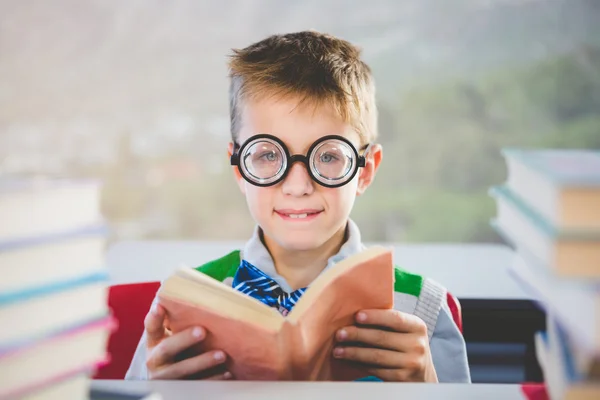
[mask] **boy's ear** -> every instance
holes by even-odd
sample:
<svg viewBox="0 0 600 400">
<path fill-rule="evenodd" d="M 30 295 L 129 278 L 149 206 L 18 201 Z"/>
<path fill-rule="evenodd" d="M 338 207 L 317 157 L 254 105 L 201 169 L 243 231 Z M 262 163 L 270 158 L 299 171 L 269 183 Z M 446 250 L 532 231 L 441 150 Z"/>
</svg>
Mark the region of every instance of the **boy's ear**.
<svg viewBox="0 0 600 400">
<path fill-rule="evenodd" d="M 241 175 L 237 166 L 232 166 L 233 172 L 234 172 L 234 176 L 242 193 L 245 194 L 245 181 Z M 231 159 L 232 154 L 233 154 L 234 145 L 231 141 L 228 145 L 228 160 Z"/>
<path fill-rule="evenodd" d="M 374 179 L 377 171 L 381 162 L 383 155 L 382 150 L 382 146 L 378 144 L 375 144 L 371 146 L 366 157 L 365 167 L 361 168 L 357 190 L 357 195 L 363 194 L 370 185 Z"/>
<path fill-rule="evenodd" d="M 230 159 L 233 154 L 234 144 L 233 142 L 229 142 L 228 145 L 228 159 Z"/>
</svg>

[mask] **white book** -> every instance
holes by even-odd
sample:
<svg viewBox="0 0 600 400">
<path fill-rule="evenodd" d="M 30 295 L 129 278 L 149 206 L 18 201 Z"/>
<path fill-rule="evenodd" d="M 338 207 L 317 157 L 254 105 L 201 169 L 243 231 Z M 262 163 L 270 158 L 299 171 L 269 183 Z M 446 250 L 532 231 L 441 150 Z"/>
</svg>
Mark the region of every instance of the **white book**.
<svg viewBox="0 0 600 400">
<path fill-rule="evenodd" d="M 19 291 L 0 293 L 0 321 L 3 321 L 3 327 L 0 331 L 0 353 L 25 346 L 67 329 L 82 325 L 105 317 L 109 314 L 108 299 L 107 273 L 103 271 L 98 271 L 91 274 L 63 281 L 56 281 L 43 286 L 28 288 Z"/>
<path fill-rule="evenodd" d="M 556 227 L 546 220 L 509 188 L 504 185 L 490 189 L 490 195 L 496 199 L 497 205 L 497 217 L 492 222 L 492 226 L 512 245 L 533 255 L 545 266 L 558 275 L 586 278 L 600 278 L 600 230 L 575 230 Z"/>
<path fill-rule="evenodd" d="M 539 214 L 551 224 L 557 227 L 567 229 L 595 230 L 600 229 L 600 151 L 587 149 L 538 149 L 534 150 L 514 149 L 505 149 L 501 152 L 505 158 L 508 170 L 507 186 L 528 204 L 534 207 Z"/>
<path fill-rule="evenodd" d="M 20 398 L 36 391 L 43 387 L 60 382 L 66 378 L 78 373 L 92 372 L 107 361 L 107 344 L 114 324 L 109 317 L 105 319 L 91 323 L 76 329 L 64 331 L 59 334 L 34 343 L 30 346 L 6 352 L 0 352 L 0 375 L 2 379 L 0 385 L 0 398 Z"/>
<path fill-rule="evenodd" d="M 91 381 L 88 373 L 78 373 L 74 375 L 43 386 L 39 390 L 34 390 L 20 398 L 20 400 L 54 400 L 77 399 L 86 400 L 90 391 Z"/>
<path fill-rule="evenodd" d="M 554 314 L 573 340 L 582 350 L 594 354 L 600 354 L 600 288 L 597 283 L 581 280 L 559 278 L 534 260 L 530 255 L 518 254 L 515 258 L 513 264 L 509 266 L 509 271 L 523 287 L 534 295 L 541 303 L 548 313 Z"/>
<path fill-rule="evenodd" d="M 97 182 L 45 181 L 25 181 L 14 182 L 0 181 L 0 236 L 0 242 L 9 242 L 35 238 L 41 236 L 58 234 L 96 225 L 103 220 L 100 210 L 100 186 Z"/>
<path fill-rule="evenodd" d="M 9 243 L 0 243 L 0 294 L 21 290 L 25 288 L 39 287 L 49 283 L 63 281 L 92 273 L 104 268 L 105 244 L 106 228 L 99 226 L 76 230 L 58 235 L 39 237 L 34 240 L 13 241 Z"/>
</svg>

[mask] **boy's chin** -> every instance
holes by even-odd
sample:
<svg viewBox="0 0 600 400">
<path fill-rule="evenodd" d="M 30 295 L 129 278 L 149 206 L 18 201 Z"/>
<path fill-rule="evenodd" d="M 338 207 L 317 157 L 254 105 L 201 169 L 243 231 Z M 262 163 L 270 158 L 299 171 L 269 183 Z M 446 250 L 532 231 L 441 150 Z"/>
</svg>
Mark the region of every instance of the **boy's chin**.
<svg viewBox="0 0 600 400">
<path fill-rule="evenodd" d="M 285 237 L 281 237 L 277 241 L 280 246 L 285 249 L 289 251 L 309 251 L 318 248 L 324 244 L 316 235 L 308 235 L 310 234 L 303 235 L 295 234 Z"/>
</svg>

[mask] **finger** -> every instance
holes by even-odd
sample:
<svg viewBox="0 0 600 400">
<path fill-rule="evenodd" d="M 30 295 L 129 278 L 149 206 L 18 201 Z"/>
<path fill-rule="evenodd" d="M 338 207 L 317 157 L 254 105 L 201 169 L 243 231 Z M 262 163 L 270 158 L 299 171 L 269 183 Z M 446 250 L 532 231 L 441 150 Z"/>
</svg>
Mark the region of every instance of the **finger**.
<svg viewBox="0 0 600 400">
<path fill-rule="evenodd" d="M 215 375 L 211 377 L 206 379 L 207 380 L 231 380 L 233 379 L 233 375 L 228 371 L 227 371 L 224 373 Z"/>
<path fill-rule="evenodd" d="M 161 368 L 151 374 L 151 379 L 180 379 L 206 370 L 222 364 L 226 360 L 226 356 L 223 351 L 218 350 L 204 353 Z"/>
<path fill-rule="evenodd" d="M 386 331 L 380 329 L 362 328 L 354 326 L 350 326 L 339 330 L 336 335 L 336 338 L 339 343 L 363 343 L 375 348 L 392 350 L 406 352 L 418 350 L 422 348 L 425 350 L 424 337 L 420 335 Z"/>
<path fill-rule="evenodd" d="M 407 354 L 389 350 L 371 348 L 351 347 L 336 347 L 333 351 L 333 356 L 337 358 L 369 365 L 373 367 L 384 368 L 402 368 L 406 366 L 414 364 L 413 357 Z"/>
<path fill-rule="evenodd" d="M 393 382 L 410 382 L 421 381 L 412 371 L 405 369 L 395 369 L 375 368 L 371 368 L 366 370 L 370 375 L 378 377 L 384 381 Z"/>
<path fill-rule="evenodd" d="M 164 326 L 165 310 L 162 306 L 158 304 L 154 304 L 151 309 L 147 314 L 144 320 L 144 325 L 146 333 L 147 346 L 151 348 L 155 346 L 166 336 L 166 332 Z"/>
<path fill-rule="evenodd" d="M 427 334 L 427 327 L 424 321 L 420 318 L 412 314 L 400 312 L 400 311 L 389 309 L 387 310 L 363 310 L 357 313 L 355 318 L 357 322 L 362 325 L 385 327 L 397 332 Z"/>
<path fill-rule="evenodd" d="M 156 369 L 166 364 L 170 364 L 177 355 L 190 347 L 194 344 L 199 342 L 205 338 L 205 330 L 200 327 L 193 327 L 164 338 L 161 342 L 151 349 L 147 362 L 147 368 Z"/>
</svg>

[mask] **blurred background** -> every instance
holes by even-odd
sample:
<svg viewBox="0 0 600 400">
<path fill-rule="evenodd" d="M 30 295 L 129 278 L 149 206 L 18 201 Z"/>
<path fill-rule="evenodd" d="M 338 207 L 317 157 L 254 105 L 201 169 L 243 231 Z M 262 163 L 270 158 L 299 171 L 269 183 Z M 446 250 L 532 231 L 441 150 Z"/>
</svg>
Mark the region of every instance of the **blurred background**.
<svg viewBox="0 0 600 400">
<path fill-rule="evenodd" d="M 268 35 L 312 28 L 337 35 L 362 47 L 365 60 L 371 65 L 377 82 L 380 117 L 380 142 L 384 147 L 384 161 L 372 189 L 358 200 L 352 217 L 360 224 L 366 241 L 413 242 L 501 242 L 488 225 L 495 212 L 494 200 L 487 195 L 487 188 L 504 180 L 507 172 L 499 151 L 503 146 L 600 148 L 600 0 L 379 0 L 359 1 L 309 0 L 296 2 L 227 0 L 214 1 L 102 0 L 7 1 L 0 1 L 0 180 L 41 175 L 68 178 L 98 178 L 103 181 L 102 210 L 112 226 L 112 240 L 138 239 L 246 240 L 254 225 L 233 179 L 225 152 L 229 136 L 226 57 L 232 48 L 241 48 Z"/>
</svg>

